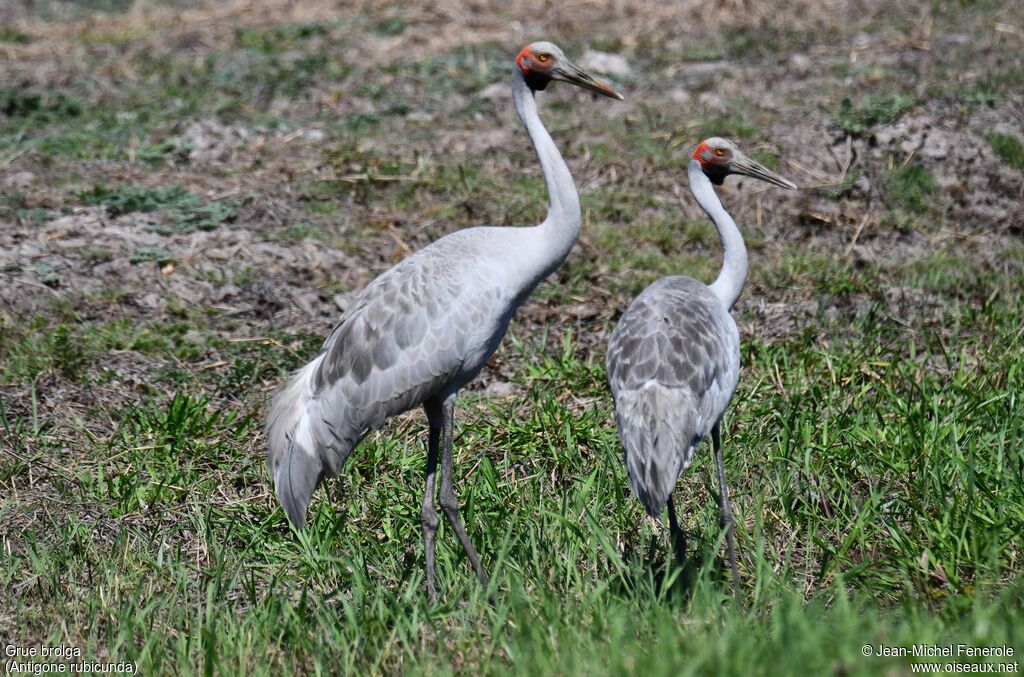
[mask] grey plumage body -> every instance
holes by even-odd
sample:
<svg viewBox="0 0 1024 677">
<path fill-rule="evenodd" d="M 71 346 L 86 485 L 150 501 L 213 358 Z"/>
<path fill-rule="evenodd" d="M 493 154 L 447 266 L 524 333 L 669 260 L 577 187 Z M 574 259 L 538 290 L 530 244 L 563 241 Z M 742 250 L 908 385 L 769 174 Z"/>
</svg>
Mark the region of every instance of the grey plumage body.
<svg viewBox="0 0 1024 677">
<path fill-rule="evenodd" d="M 453 232 L 412 255 L 378 277 L 359 294 L 326 341 L 319 355 L 296 373 L 275 399 L 267 422 L 268 456 L 278 497 L 292 524 L 302 529 L 311 497 L 322 479 L 336 476 L 362 437 L 392 416 L 422 404 L 429 423 L 426 481 L 421 513 L 425 549 L 427 593 L 435 599 L 434 540 L 439 520 L 434 504 L 435 478 L 440 455 L 441 475 L 438 503 L 447 516 L 481 582 L 487 586 L 487 577 L 461 522 L 452 479 L 452 420 L 457 390 L 477 376 L 502 339 L 513 313 L 534 287 L 565 259 L 578 236 L 581 218 L 579 200 L 570 172 L 537 114 L 534 91 L 560 79 L 618 99 L 621 95 L 576 68 L 556 46 L 538 41 L 521 50 L 512 75 L 513 102 L 537 152 L 549 194 L 549 213 L 541 225 L 520 228 L 480 227 Z"/>
<path fill-rule="evenodd" d="M 725 479 L 720 434 L 720 422 L 737 386 L 740 368 L 739 333 L 730 312 L 742 290 L 747 270 L 747 256 L 741 233 L 720 202 L 711 185 L 731 173 L 747 174 L 792 189 L 794 185 L 744 156 L 731 142 L 713 137 L 700 144 L 688 168 L 691 192 L 717 227 L 724 248 L 723 268 L 711 286 L 685 276 L 664 277 L 646 288 L 627 309 L 612 333 L 605 362 L 630 486 L 652 517 L 658 517 L 667 504 L 670 526 L 681 558 L 685 550 L 685 540 L 677 522 L 672 493 L 679 476 L 690 466 L 697 445 L 710 434 L 714 442 L 719 483 L 720 519 L 727 532 L 727 543 L 734 584 L 738 583 L 731 509 Z"/>
<path fill-rule="evenodd" d="M 660 515 L 680 475 L 690 466 L 696 446 L 711 432 L 732 396 L 738 381 L 740 361 L 738 332 L 733 318 L 707 285 L 689 277 L 678 276 L 659 279 L 640 294 L 623 315 L 610 338 L 606 364 L 615 404 L 616 420 L 625 455 L 630 486 L 652 516 Z"/>
<path fill-rule="evenodd" d="M 516 307 L 547 273 L 547 266 L 533 270 L 509 267 L 502 257 L 532 239 L 529 228 L 484 228 L 455 231 L 417 252 L 377 278 L 360 293 L 326 341 L 319 355 L 300 371 L 274 404 L 267 428 L 278 496 L 291 521 L 301 528 L 310 496 L 323 478 L 336 476 L 358 442 L 370 431 L 381 426 L 387 418 L 410 409 L 433 397 L 444 399 L 477 376 L 503 336 Z M 307 402 L 304 409 L 295 406 L 296 399 Z"/>
</svg>

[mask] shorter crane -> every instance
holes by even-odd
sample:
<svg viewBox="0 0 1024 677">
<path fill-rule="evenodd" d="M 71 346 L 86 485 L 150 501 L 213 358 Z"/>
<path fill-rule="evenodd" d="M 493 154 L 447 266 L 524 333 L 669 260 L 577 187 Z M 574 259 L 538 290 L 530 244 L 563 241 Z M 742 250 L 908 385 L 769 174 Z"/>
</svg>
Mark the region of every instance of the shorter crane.
<svg viewBox="0 0 1024 677">
<path fill-rule="evenodd" d="M 730 312 L 742 291 L 748 268 L 747 253 L 741 233 L 713 190 L 730 174 L 747 175 L 784 188 L 797 189 L 795 185 L 743 154 L 730 140 L 711 137 L 699 144 L 688 166 L 690 190 L 718 230 L 724 252 L 723 266 L 717 280 L 709 286 L 687 276 L 672 276 L 659 279 L 643 291 L 626 310 L 612 334 L 607 351 L 606 365 L 630 487 L 651 516 L 658 519 L 667 502 L 671 535 L 680 557 L 685 556 L 685 539 L 677 520 L 671 493 L 678 478 L 692 462 L 694 450 L 710 431 L 715 451 L 719 488 L 720 525 L 727 529 L 727 545 L 734 589 L 738 589 L 739 578 L 736 559 L 732 511 L 725 479 L 720 430 L 721 420 L 737 385 L 740 365 L 739 332 Z"/>
</svg>

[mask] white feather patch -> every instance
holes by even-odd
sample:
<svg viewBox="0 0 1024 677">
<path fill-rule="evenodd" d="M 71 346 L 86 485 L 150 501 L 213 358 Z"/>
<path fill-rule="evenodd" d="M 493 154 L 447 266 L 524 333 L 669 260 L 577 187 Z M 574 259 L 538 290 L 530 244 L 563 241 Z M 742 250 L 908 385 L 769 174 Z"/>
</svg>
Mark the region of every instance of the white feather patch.
<svg viewBox="0 0 1024 677">
<path fill-rule="evenodd" d="M 311 421 L 308 410 L 303 412 L 295 431 L 294 439 L 294 443 L 301 447 L 305 453 L 311 457 L 316 457 L 316 451 L 310 426 Z"/>
</svg>

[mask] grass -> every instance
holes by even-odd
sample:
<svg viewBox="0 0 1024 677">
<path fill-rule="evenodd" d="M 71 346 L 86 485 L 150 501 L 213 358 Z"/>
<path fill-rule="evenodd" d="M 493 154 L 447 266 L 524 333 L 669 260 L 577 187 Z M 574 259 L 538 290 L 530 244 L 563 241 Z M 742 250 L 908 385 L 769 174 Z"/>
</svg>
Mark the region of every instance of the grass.
<svg viewBox="0 0 1024 677">
<path fill-rule="evenodd" d="M 63 92 L 51 90 L 38 90 L 25 83 L 15 86 L 5 86 L 0 89 L 0 114 L 13 118 L 26 118 L 49 121 L 53 119 L 74 118 L 81 115 L 84 105 L 75 98 Z"/>
<path fill-rule="evenodd" d="M 248 28 L 235 30 L 236 40 L 240 47 L 267 53 L 286 51 L 300 47 L 311 40 L 329 35 L 333 26 L 328 23 L 307 23 L 275 26 L 268 28 Z"/>
<path fill-rule="evenodd" d="M 0 42 L 19 44 L 30 44 L 34 39 L 32 35 L 20 30 L 6 26 L 0 28 Z"/>
<path fill-rule="evenodd" d="M 750 137 L 756 133 L 757 129 L 746 121 L 742 116 L 734 114 L 722 117 L 706 119 L 699 126 L 696 134 L 696 138 L 703 139 L 713 136 L 722 136 L 732 139 L 741 139 Z"/>
<path fill-rule="evenodd" d="M 1003 161 L 1008 165 L 1023 172 L 1024 170 L 1024 145 L 1019 138 L 1013 135 L 991 132 L 986 137 L 986 138 Z"/>
<path fill-rule="evenodd" d="M 935 200 L 938 190 L 934 175 L 926 168 L 918 164 L 909 164 L 890 173 L 885 183 L 889 199 L 895 204 L 916 214 L 922 214 L 926 212 L 935 204 Z"/>
<path fill-rule="evenodd" d="M 832 122 L 843 132 L 851 136 L 858 137 L 868 134 L 874 126 L 889 124 L 897 120 L 917 103 L 916 98 L 904 93 L 895 93 L 884 95 L 869 95 L 856 105 L 850 97 L 843 98 L 838 111 L 831 118 Z"/>
<path fill-rule="evenodd" d="M 253 401 L 226 406 L 209 401 L 200 372 L 192 372 L 179 389 L 109 410 L 117 424 L 112 436 L 94 442 L 95 461 L 65 468 L 66 476 L 52 476 L 54 504 L 18 542 L 0 571 L 5 583 L 24 582 L 12 609 L 28 632 L 59 642 L 46 620 L 59 613 L 88 655 L 135 661 L 143 672 L 421 671 L 733 673 L 755 664 L 781 675 L 807 670 L 863 674 L 908 667 L 907 660 L 860 656 L 862 644 L 1020 645 L 1024 612 L 1015 575 L 1024 523 L 1024 459 L 1017 441 L 1024 432 L 1019 396 L 1024 382 L 1018 303 L 990 305 L 983 318 L 995 338 L 960 335 L 955 352 L 939 334 L 914 332 L 875 314 L 859 319 L 857 341 L 802 345 L 745 344 L 743 380 L 727 424 L 727 471 L 738 508 L 744 585 L 739 603 L 729 602 L 708 450 L 704 449 L 680 488 L 684 524 L 696 541 L 690 568 L 679 570 L 627 491 L 600 364 L 582 355 L 570 338 L 559 346 L 525 342 L 513 348 L 527 363 L 517 396 L 496 403 L 469 395 L 459 408 L 456 455 L 465 520 L 492 573 L 498 604 L 490 608 L 449 531 L 442 529 L 437 556 L 442 605 L 430 609 L 423 598 L 418 508 L 423 462 L 423 420 L 412 416 L 365 441 L 338 481 L 319 491 L 308 530 L 296 536 L 265 491 L 263 462 L 248 446 L 260 423 Z M 47 425 L 4 411 L 0 428 L 13 449 L 61 467 L 64 457 Z M 54 368 L 79 370 L 85 362 L 63 327 L 50 346 Z M 24 464 L 3 458 L 2 480 L 23 487 Z M 7 500 L 2 509 L 6 520 L 25 519 L 17 501 Z"/>
<path fill-rule="evenodd" d="M 334 313 L 382 269 L 444 233 L 469 225 L 539 222 L 548 196 L 525 135 L 515 125 L 507 100 L 484 99 L 479 92 L 507 78 L 509 44 L 521 38 L 517 9 L 437 15 L 438 7 L 342 8 L 312 15 L 287 3 L 181 14 L 182 26 L 150 23 L 166 13 L 120 0 L 96 0 L 74 8 L 44 2 L 0 33 L 0 47 L 18 75 L 0 89 L 0 173 L 10 187 L 0 198 L 0 587 L 6 592 L 0 634 L 15 645 L 76 646 L 91 660 L 130 661 L 144 674 L 408 673 L 413 674 L 907 674 L 913 659 L 862 655 L 863 646 L 959 645 L 1024 649 L 1023 305 L 1018 183 L 983 179 L 977 196 L 937 188 L 942 171 L 975 172 L 976 167 L 917 153 L 905 167 L 870 136 L 919 105 L 943 130 L 990 144 L 1005 166 L 1021 168 L 1018 137 L 976 131 L 1002 114 L 1022 71 L 1009 34 L 991 37 L 1006 13 L 994 3 L 911 3 L 904 15 L 928 17 L 925 46 L 910 19 L 894 25 L 870 3 L 855 16 L 814 13 L 793 24 L 784 5 L 765 14 L 724 6 L 695 23 L 656 3 L 560 16 L 550 34 L 575 59 L 589 48 L 626 55 L 634 72 L 621 83 L 629 105 L 596 99 L 559 83 L 539 97 L 542 113 L 580 188 L 583 223 L 579 246 L 523 306 L 477 385 L 511 391 L 500 398 L 467 389 L 457 408 L 455 467 L 463 517 L 492 578 L 491 591 L 480 589 L 451 530 L 442 524 L 438 542 L 439 605 L 426 604 L 419 512 L 425 462 L 423 414 L 402 415 L 365 440 L 336 480 L 319 489 L 303 533 L 290 529 L 271 492 L 261 430 L 272 389 L 319 350 Z M 677 273 L 712 280 L 720 261 L 718 236 L 685 191 L 690 142 L 714 135 L 732 137 L 757 159 L 812 189 L 792 194 L 730 179 L 719 194 L 746 234 L 752 270 L 735 313 L 742 337 L 742 380 L 725 421 L 726 468 L 739 522 L 742 585 L 734 599 L 724 562 L 710 449 L 704 444 L 675 492 L 692 549 L 686 567 L 670 561 L 668 542 L 628 491 L 603 366 L 606 335 L 629 300 L 656 277 Z M 196 160 L 190 130 L 230 129 L 231 151 Z M 455 32 L 467 17 L 472 29 L 456 47 L 437 44 L 435 15 Z M 998 656 L 940 659 L 960 667 L 1002 663 Z M 795 76 L 798 53 L 811 60 L 806 74 Z M 728 59 L 722 70 L 684 63 Z M 993 232 L 993 208 L 1012 216 Z M 851 146 L 829 142 L 830 124 Z"/>
<path fill-rule="evenodd" d="M 157 230 L 168 232 L 189 232 L 196 229 L 209 230 L 232 218 L 235 207 L 226 201 L 206 202 L 199 196 L 177 185 L 162 189 L 130 186 L 111 188 L 104 186 L 95 186 L 79 193 L 80 200 L 86 205 L 103 205 L 111 217 L 139 212 L 148 213 L 164 210 L 169 211 L 169 225 L 156 226 Z"/>
</svg>

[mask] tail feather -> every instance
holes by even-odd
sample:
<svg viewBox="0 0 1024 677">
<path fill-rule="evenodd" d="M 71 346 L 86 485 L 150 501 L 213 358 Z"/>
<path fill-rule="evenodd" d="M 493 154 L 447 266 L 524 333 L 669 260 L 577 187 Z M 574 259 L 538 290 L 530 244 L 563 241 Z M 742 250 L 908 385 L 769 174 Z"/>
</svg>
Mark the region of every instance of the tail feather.
<svg viewBox="0 0 1024 677">
<path fill-rule="evenodd" d="M 345 449 L 338 449 L 340 438 L 332 432 L 333 425 L 322 416 L 319 398 L 314 391 L 314 377 L 323 359 L 321 355 L 298 371 L 276 397 L 273 403 L 266 427 L 266 436 L 268 440 L 268 462 L 273 472 L 276 494 L 289 519 L 297 529 L 303 529 L 307 508 L 318 485 L 326 476 L 335 476 L 352 445 Z"/>
<path fill-rule="evenodd" d="M 311 462 L 303 458 L 306 454 L 289 440 L 285 458 L 275 471 L 275 486 L 278 499 L 292 524 L 300 530 L 304 527 L 307 509 L 312 497 L 322 478 L 322 470 L 319 463 Z"/>
<path fill-rule="evenodd" d="M 677 389 L 666 388 L 656 383 L 650 383 L 636 390 L 624 390 L 615 394 L 616 418 L 624 453 L 630 487 L 652 517 L 658 517 L 668 500 L 679 476 L 691 464 L 693 448 L 699 439 L 694 440 L 693 408 L 688 400 L 690 395 Z"/>
</svg>

